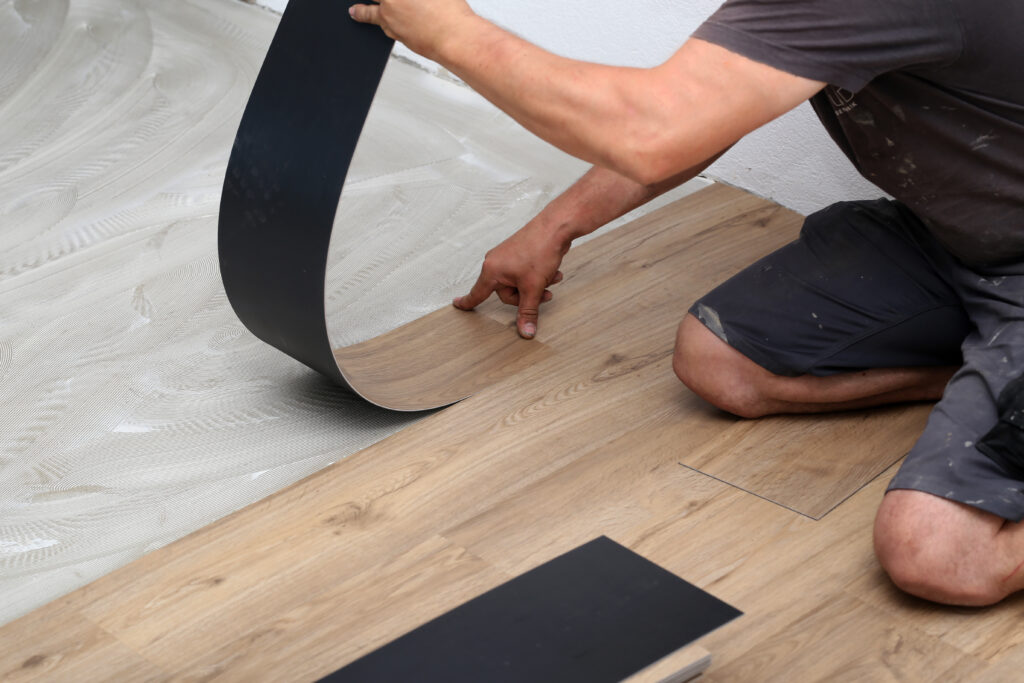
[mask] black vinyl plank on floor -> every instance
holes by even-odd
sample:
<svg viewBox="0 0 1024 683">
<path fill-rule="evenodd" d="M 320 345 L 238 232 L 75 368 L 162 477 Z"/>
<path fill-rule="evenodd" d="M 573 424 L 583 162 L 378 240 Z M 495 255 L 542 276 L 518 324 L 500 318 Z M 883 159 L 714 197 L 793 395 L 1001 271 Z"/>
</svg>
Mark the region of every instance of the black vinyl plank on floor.
<svg viewBox="0 0 1024 683">
<path fill-rule="evenodd" d="M 517 577 L 435 619 L 322 679 L 330 683 L 401 681 L 550 681 L 599 683 L 620 681 L 740 615 L 739 611 L 608 538 L 602 536 Z"/>
</svg>

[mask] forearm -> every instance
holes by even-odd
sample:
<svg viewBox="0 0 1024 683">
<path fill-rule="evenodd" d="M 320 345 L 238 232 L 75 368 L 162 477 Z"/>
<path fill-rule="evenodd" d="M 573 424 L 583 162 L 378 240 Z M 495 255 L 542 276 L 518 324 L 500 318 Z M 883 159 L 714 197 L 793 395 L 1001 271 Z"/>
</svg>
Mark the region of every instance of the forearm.
<svg viewBox="0 0 1024 683">
<path fill-rule="evenodd" d="M 480 275 L 468 294 L 452 301 L 457 308 L 470 311 L 495 292 L 504 303 L 518 306 L 517 327 L 523 337 L 532 338 L 536 333 L 540 305 L 554 296 L 547 288 L 563 279 L 559 268 L 574 239 L 591 232 L 602 225 L 687 180 L 707 165 L 701 164 L 662 183 L 652 186 L 634 182 L 615 172 L 601 167 L 594 167 L 567 191 L 554 200 L 535 218 L 488 253 L 484 260 Z"/>
<path fill-rule="evenodd" d="M 692 179 L 718 158 L 719 153 L 710 159 L 654 185 L 644 185 L 606 168 L 595 166 L 560 196 L 555 199 L 531 222 L 534 228 L 551 236 L 561 244 L 563 251 L 567 251 L 572 241 L 594 231 L 617 218 Z"/>
</svg>

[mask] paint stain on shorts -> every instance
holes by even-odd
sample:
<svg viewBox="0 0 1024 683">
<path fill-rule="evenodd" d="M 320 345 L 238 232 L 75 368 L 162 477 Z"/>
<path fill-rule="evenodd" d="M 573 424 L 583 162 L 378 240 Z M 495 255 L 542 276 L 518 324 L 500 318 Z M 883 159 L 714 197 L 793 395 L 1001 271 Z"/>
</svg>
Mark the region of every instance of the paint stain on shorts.
<svg viewBox="0 0 1024 683">
<path fill-rule="evenodd" d="M 723 327 L 718 313 L 713 309 L 700 302 L 697 307 L 697 315 L 699 320 L 720 339 L 724 342 L 728 343 L 728 339 Z"/>
</svg>

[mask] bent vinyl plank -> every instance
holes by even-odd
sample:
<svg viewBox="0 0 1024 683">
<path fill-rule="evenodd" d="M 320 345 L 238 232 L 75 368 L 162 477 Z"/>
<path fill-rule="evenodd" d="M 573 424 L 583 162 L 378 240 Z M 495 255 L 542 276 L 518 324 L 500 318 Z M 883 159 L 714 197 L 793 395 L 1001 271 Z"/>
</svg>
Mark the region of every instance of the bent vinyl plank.
<svg viewBox="0 0 1024 683">
<path fill-rule="evenodd" d="M 348 16 L 346 3 L 329 0 L 298 0 L 290 3 L 280 21 L 243 114 L 229 160 L 221 197 L 218 231 L 218 251 L 222 278 L 230 303 L 241 321 L 258 337 L 346 387 L 349 383 L 335 362 L 328 337 L 324 305 L 325 276 L 333 221 L 347 171 L 393 44 L 379 29 L 355 25 Z M 337 71 L 339 65 L 346 65 L 344 77 Z"/>
<path fill-rule="evenodd" d="M 249 330 L 263 340 L 379 406 L 408 412 L 451 404 L 543 356 L 543 345 L 527 343 L 486 318 L 454 315 L 451 311 L 439 312 L 426 322 L 413 322 L 389 334 L 386 342 L 371 340 L 332 350 L 325 310 L 325 290 L 330 242 L 345 178 L 393 43 L 377 28 L 357 24 L 348 17 L 346 3 L 329 0 L 293 0 L 282 16 L 240 123 L 226 173 L 220 206 L 218 251 L 223 282 L 233 309 Z M 344 226 L 354 232 L 366 226 Z"/>
<path fill-rule="evenodd" d="M 472 315 L 443 309 L 372 339 L 331 351 L 324 309 L 326 254 L 347 166 L 391 44 L 363 25 L 354 25 L 331 0 L 300 0 L 290 4 L 279 26 L 242 121 L 226 177 L 220 217 L 220 255 L 225 288 L 240 319 L 261 338 L 378 405 L 397 410 L 421 410 L 450 404 L 531 366 L 560 351 L 543 348 L 559 339 L 543 335 L 531 343 L 517 339 L 507 320 L 496 322 L 486 314 L 494 304 Z M 679 457 L 681 462 L 817 519 L 889 465 L 913 443 L 914 424 L 902 432 L 898 447 L 835 453 L 829 465 L 816 458 L 807 463 L 782 439 L 751 467 L 749 450 L 765 451 L 761 429 L 740 423 Z M 657 274 L 666 255 L 685 252 L 686 274 L 663 273 L 678 293 L 665 302 L 687 304 L 707 289 L 771 249 L 745 235 L 751 225 L 764 229 L 780 247 L 783 226 L 795 232 L 800 217 L 763 202 L 753 201 L 718 223 L 708 217 L 722 236 L 703 231 L 665 241 L 657 253 L 644 240 L 615 255 L 615 234 L 603 238 L 607 269 L 598 280 L 609 285 L 607 300 L 622 296 L 615 288 L 627 288 L 631 266 L 643 258 L 642 268 Z M 566 299 L 586 280 L 586 244 L 566 262 L 579 264 L 572 283 L 561 284 L 559 298 Z M 361 64 L 359 77 L 350 81 L 311 67 L 313 62 Z M 720 207 L 749 200 L 724 189 L 711 192 Z M 839 428 L 857 429 L 857 416 L 828 417 Z M 559 303 L 548 304 L 545 324 L 557 330 Z M 683 311 L 669 307 L 673 325 Z M 594 313 L 576 308 L 568 304 L 578 317 Z M 566 345 L 562 354 L 577 353 Z"/>
</svg>

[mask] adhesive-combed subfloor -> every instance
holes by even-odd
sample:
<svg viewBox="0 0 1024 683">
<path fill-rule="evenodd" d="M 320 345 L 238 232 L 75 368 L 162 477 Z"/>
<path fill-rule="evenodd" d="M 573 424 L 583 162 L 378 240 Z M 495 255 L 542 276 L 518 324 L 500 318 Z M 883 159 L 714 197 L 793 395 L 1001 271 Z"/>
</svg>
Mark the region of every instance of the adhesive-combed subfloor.
<svg viewBox="0 0 1024 683">
<path fill-rule="evenodd" d="M 252 337 L 234 317 L 221 287 L 216 255 L 216 218 L 224 169 L 241 112 L 277 22 L 277 16 L 233 0 L 0 0 L 0 333 L 0 624 L 385 437 L 417 418 L 375 408 L 332 387 L 304 367 Z M 366 339 L 437 308 L 472 279 L 484 251 L 519 226 L 582 171 L 582 165 L 533 138 L 467 89 L 392 59 L 353 164 L 332 246 L 327 303 L 338 346 Z"/>
</svg>

